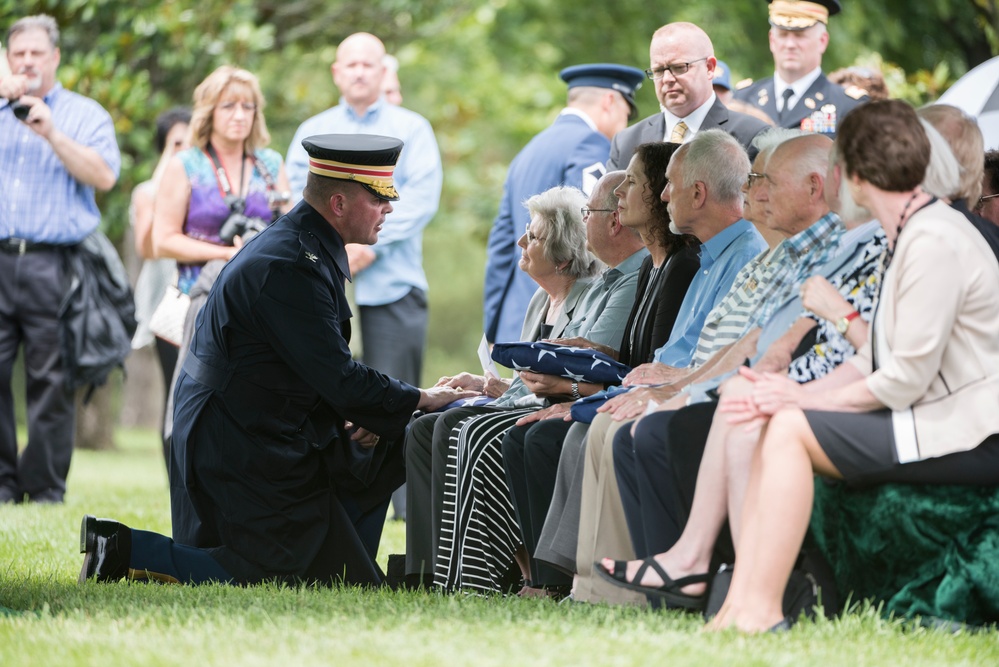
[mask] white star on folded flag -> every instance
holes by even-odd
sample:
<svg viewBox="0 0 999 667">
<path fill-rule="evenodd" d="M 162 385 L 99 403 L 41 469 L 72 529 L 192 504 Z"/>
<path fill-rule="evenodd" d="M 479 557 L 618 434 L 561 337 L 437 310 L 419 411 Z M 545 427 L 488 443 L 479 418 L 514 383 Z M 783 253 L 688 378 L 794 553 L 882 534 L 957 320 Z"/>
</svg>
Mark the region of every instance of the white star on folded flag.
<svg viewBox="0 0 999 667">
<path fill-rule="evenodd" d="M 630 369 L 607 355 L 594 349 L 574 347 L 535 341 L 534 342 L 500 343 L 493 346 L 492 357 L 499 364 L 518 371 L 530 370 L 537 373 L 568 378 L 578 382 L 601 384 L 618 384 L 626 376 Z"/>
</svg>

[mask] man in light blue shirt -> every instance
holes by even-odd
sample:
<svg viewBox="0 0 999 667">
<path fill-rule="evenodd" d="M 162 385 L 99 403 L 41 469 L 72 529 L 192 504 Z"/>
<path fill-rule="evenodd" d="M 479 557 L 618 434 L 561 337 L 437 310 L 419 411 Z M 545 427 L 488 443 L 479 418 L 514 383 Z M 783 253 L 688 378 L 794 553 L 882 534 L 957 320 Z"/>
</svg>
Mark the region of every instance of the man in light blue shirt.
<svg viewBox="0 0 999 667">
<path fill-rule="evenodd" d="M 293 195 L 300 198 L 308 171 L 308 156 L 301 143 L 305 137 L 325 133 L 385 135 L 402 140 L 405 145 L 392 177 L 400 196 L 379 232 L 378 242 L 374 246 L 348 245 L 347 249 L 360 317 L 364 364 L 415 386 L 420 386 L 427 325 L 427 282 L 422 263 L 422 232 L 438 210 L 443 177 L 440 152 L 430 123 L 417 113 L 388 103 L 380 93 L 384 74 L 384 46 L 378 38 L 368 33 L 355 33 L 344 39 L 338 47 L 332 69 L 333 79 L 342 96 L 339 104 L 305 121 L 298 129 L 288 150 L 286 167 Z M 396 503 L 396 516 L 405 516 L 400 501 Z"/>
<path fill-rule="evenodd" d="M 752 225 L 742 218 L 742 186 L 749 171 L 748 157 L 742 146 L 729 135 L 721 130 L 706 130 L 675 153 L 667 170 L 667 185 L 662 196 L 668 203 L 674 232 L 693 234 L 701 241 L 701 268 L 692 281 L 683 302 L 670 338 L 655 354 L 656 363 L 684 367 L 689 364 L 706 317 L 720 299 L 728 293 L 736 276 L 745 264 L 767 248 L 765 241 Z"/>
<path fill-rule="evenodd" d="M 0 388 L 0 503 L 21 502 L 26 494 L 31 502 L 62 502 L 72 453 L 75 413 L 73 393 L 64 387 L 65 370 L 60 349 L 60 311 L 68 292 L 63 259 L 64 248 L 82 242 L 101 222 L 93 191 L 110 189 L 119 177 L 120 157 L 111 117 L 97 102 L 63 88 L 55 78 L 60 59 L 58 26 L 52 17 L 37 14 L 14 22 L 7 34 L 7 56 L 11 74 L 0 78 L 0 352 L 0 374 L 9 385 Z M 28 445 L 18 458 L 13 407 L 9 384 L 15 357 L 23 344 L 27 377 Z"/>
</svg>

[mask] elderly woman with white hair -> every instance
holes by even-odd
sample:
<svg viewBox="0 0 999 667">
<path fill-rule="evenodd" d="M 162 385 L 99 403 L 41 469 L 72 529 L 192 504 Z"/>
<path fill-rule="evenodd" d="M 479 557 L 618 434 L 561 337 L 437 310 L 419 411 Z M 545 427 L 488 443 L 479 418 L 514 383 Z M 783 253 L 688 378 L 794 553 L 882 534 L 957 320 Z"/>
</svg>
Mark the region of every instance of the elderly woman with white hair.
<svg viewBox="0 0 999 667">
<path fill-rule="evenodd" d="M 522 540 L 502 463 L 501 438 L 524 415 L 557 401 L 566 401 L 604 389 L 602 385 L 579 382 L 570 383 L 565 379 L 521 370 L 516 392 L 513 386 L 495 405 L 506 409 L 467 418 L 450 431 L 445 484 L 445 496 L 435 568 L 435 583 L 445 589 L 472 588 L 484 591 L 503 591 Z M 584 225 L 581 210 L 586 203 L 575 189 L 558 187 L 530 198 L 526 204 L 532 217 L 526 234 L 518 242 L 524 253 L 519 263 L 546 291 L 538 293 L 527 310 L 527 320 L 536 319 L 544 301 L 549 315 L 541 320 L 541 338 L 584 338 L 606 347 L 620 344 L 635 295 L 638 270 L 647 253 L 636 235 L 630 256 L 581 289 L 581 280 L 575 265 L 584 254 L 583 248 L 573 248 Z M 606 249 L 599 245 L 617 243 L 598 234 L 589 236 L 595 255 L 605 256 Z M 602 180 L 596 188 L 606 190 L 608 184 Z M 521 570 L 527 578 L 527 568 L 522 562 Z"/>
<path fill-rule="evenodd" d="M 519 266 L 540 285 L 529 306 L 520 340 L 530 341 L 567 336 L 590 335 L 603 344 L 614 345 L 620 341 L 629 309 L 633 303 L 640 257 L 636 258 L 627 272 L 617 270 L 612 281 L 595 278 L 604 267 L 587 246 L 587 232 L 581 212 L 588 200 L 577 188 L 557 187 L 530 198 L 525 204 L 531 215 L 531 220 L 518 243 L 523 250 Z M 450 444 L 450 434 L 460 421 L 468 417 L 499 412 L 512 414 L 516 406 L 525 402 L 536 408 L 543 405 L 518 375 L 511 383 L 469 372 L 441 378 L 438 384 L 477 390 L 496 400 L 488 405 L 471 405 L 420 416 L 411 423 L 407 433 L 405 448 L 407 471 L 406 582 L 411 585 L 431 584 L 442 528 L 442 515 L 445 497 L 446 471 L 451 473 L 449 458 L 457 452 Z M 580 393 L 590 393 L 589 387 L 579 383 Z M 601 180 L 596 187 L 607 189 Z"/>
</svg>

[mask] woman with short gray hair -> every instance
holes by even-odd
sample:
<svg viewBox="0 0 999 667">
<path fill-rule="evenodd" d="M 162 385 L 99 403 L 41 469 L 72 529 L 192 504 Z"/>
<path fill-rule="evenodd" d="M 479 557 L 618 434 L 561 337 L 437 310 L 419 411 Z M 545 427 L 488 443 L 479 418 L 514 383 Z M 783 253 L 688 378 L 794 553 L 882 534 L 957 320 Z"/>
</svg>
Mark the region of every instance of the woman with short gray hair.
<svg viewBox="0 0 999 667">
<path fill-rule="evenodd" d="M 545 257 L 557 267 L 565 267 L 559 272 L 571 278 L 585 278 L 595 275 L 603 266 L 586 248 L 586 233 L 580 209 L 587 204 L 579 189 L 563 186 L 557 186 L 529 198 L 525 204 L 533 221 L 537 217 L 541 225 L 544 242 L 542 248 Z"/>
</svg>

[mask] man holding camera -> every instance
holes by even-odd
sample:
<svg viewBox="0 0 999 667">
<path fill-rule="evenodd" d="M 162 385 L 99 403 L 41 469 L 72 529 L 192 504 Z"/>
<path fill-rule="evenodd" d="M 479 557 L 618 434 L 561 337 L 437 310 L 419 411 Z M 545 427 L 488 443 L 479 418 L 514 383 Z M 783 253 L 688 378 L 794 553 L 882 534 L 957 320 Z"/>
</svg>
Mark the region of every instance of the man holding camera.
<svg viewBox="0 0 999 667">
<path fill-rule="evenodd" d="M 109 191 L 119 177 L 120 157 L 111 116 L 95 101 L 64 89 L 55 79 L 60 58 L 58 25 L 50 16 L 39 15 L 22 18 L 9 27 L 6 42 L 10 75 L 0 78 L 0 341 L 0 461 L 0 503 L 20 503 L 26 495 L 31 502 L 62 502 L 72 452 L 75 413 L 73 393 L 65 389 L 60 347 L 59 309 L 67 290 L 61 249 L 77 244 L 97 228 L 100 218 L 93 190 Z M 25 357 L 28 428 L 28 444 L 18 460 L 16 429 L 10 384 L 14 360 L 22 343 Z"/>
</svg>

